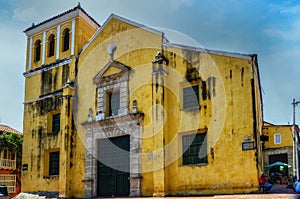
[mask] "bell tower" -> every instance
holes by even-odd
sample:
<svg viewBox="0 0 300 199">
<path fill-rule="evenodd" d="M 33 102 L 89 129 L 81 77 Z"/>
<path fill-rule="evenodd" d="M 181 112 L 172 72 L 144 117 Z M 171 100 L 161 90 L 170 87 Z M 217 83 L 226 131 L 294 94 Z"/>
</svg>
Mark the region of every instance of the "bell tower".
<svg viewBox="0 0 300 199">
<path fill-rule="evenodd" d="M 23 127 L 24 131 L 23 164 L 27 164 L 28 168 L 22 172 L 22 192 L 51 192 L 48 194 L 55 194 L 61 197 L 66 197 L 73 196 L 75 192 L 82 192 L 83 196 L 82 181 L 80 185 L 78 179 L 84 179 L 77 170 L 79 164 L 84 164 L 83 160 L 77 159 L 75 155 L 78 151 L 83 151 L 80 147 L 80 143 L 76 137 L 76 131 L 74 126 L 72 110 L 73 92 L 73 86 L 76 75 L 78 69 L 76 65 L 76 56 L 98 29 L 100 27 L 98 23 L 83 10 L 79 3 L 76 7 L 42 22 L 33 25 L 24 31 L 27 37 L 26 62 L 24 75 L 25 79 L 24 120 Z"/>
</svg>

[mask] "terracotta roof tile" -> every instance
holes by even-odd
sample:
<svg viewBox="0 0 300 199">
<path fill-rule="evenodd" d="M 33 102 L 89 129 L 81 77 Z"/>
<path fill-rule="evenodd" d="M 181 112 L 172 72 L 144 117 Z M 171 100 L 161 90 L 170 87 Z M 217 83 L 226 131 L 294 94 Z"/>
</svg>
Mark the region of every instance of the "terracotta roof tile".
<svg viewBox="0 0 300 199">
<path fill-rule="evenodd" d="M 22 135 L 24 134 L 18 131 L 17 130 L 5 125 L 1 125 L 0 123 L 0 132 L 4 132 L 16 134 L 21 135 Z"/>
<path fill-rule="evenodd" d="M 39 26 L 48 22 L 52 20 L 60 17 L 69 13 L 78 9 L 79 9 L 85 14 L 94 22 L 100 27 L 100 26 L 97 21 L 92 18 L 83 8 L 82 9 L 79 3 L 77 6 L 72 9 L 69 10 L 58 15 L 46 20 L 35 25 L 34 24 L 30 27 L 24 30 L 24 32 L 26 32 Z"/>
</svg>

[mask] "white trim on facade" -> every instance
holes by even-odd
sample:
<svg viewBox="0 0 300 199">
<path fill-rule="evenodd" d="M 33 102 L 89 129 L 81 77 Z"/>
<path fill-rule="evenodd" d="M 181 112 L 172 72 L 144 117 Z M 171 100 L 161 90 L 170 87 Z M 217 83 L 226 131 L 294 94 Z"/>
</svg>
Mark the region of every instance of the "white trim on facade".
<svg viewBox="0 0 300 199">
<path fill-rule="evenodd" d="M 27 102 L 23 102 L 23 104 L 27 104 L 39 101 L 45 99 L 53 97 L 60 95 L 62 95 L 62 92 L 56 92 L 58 93 L 46 95 L 42 97 L 26 101 Z"/>
<path fill-rule="evenodd" d="M 58 25 L 57 28 L 56 43 L 56 59 L 58 60 L 60 55 L 59 51 L 60 53 L 60 25 Z"/>
<path fill-rule="evenodd" d="M 46 31 L 44 31 L 43 34 L 42 51 L 42 65 L 46 64 L 45 63 L 45 57 L 46 51 L 45 53 L 46 49 Z"/>
<path fill-rule="evenodd" d="M 71 48 L 71 55 L 74 55 L 75 49 L 75 19 L 73 19 L 72 22 L 72 28 L 71 33 L 72 33 Z"/>
<path fill-rule="evenodd" d="M 32 66 L 32 51 L 33 45 L 32 47 L 33 43 L 32 45 L 33 41 L 32 37 L 30 37 L 29 51 L 28 66 L 28 70 L 31 70 Z"/>
<path fill-rule="evenodd" d="M 63 61 L 56 64 L 52 65 L 48 67 L 41 68 L 33 71 L 23 73 L 24 77 L 26 77 L 26 78 L 36 74 L 41 73 L 41 72 L 50 70 L 66 64 L 68 64 L 72 62 L 72 58 L 68 58 L 70 59 L 67 59 Z"/>
<path fill-rule="evenodd" d="M 197 47 L 184 45 L 181 44 L 171 43 L 164 41 L 163 42 L 163 46 L 177 48 L 189 50 L 193 50 L 193 51 L 206 53 L 211 54 L 213 54 L 225 56 L 237 58 L 247 59 L 248 60 L 252 60 L 252 56 L 254 55 L 249 54 L 245 54 L 230 52 L 222 51 L 218 50 L 214 50 Z"/>
</svg>

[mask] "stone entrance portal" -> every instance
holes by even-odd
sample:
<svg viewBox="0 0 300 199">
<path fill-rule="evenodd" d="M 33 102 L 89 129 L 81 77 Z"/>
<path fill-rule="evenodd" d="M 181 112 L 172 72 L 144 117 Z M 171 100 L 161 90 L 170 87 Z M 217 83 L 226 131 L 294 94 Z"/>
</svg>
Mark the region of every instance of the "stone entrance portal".
<svg viewBox="0 0 300 199">
<path fill-rule="evenodd" d="M 133 197 L 136 196 L 141 196 L 141 182 L 142 178 L 141 173 L 141 142 L 143 114 L 138 113 L 136 114 L 130 114 L 123 116 L 108 118 L 98 121 L 94 121 L 86 122 L 82 124 L 86 129 L 86 137 L 85 180 L 84 178 L 85 186 L 85 197 L 92 197 L 101 195 L 110 196 L 114 195 L 129 196 Z M 105 153 L 113 155 L 122 151 L 121 153 L 125 153 L 127 149 L 127 156 L 122 154 L 123 158 L 128 158 L 128 163 L 124 160 L 115 156 L 116 159 L 105 160 L 106 156 Z M 107 191 L 101 190 L 100 186 L 103 182 L 105 173 L 108 174 L 107 178 L 109 178 L 108 182 L 111 183 L 111 189 Z M 117 184 L 124 186 L 119 191 L 113 187 Z M 124 182 L 125 178 L 129 179 L 128 181 L 128 185 Z M 124 164 L 118 164 L 118 161 L 123 161 Z M 126 164 L 128 168 L 128 172 L 126 172 Z M 115 181 L 116 177 L 120 178 Z M 118 166 L 121 171 L 119 173 Z M 113 176 L 117 174 L 119 176 Z M 126 186 L 128 187 L 126 191 Z"/>
</svg>

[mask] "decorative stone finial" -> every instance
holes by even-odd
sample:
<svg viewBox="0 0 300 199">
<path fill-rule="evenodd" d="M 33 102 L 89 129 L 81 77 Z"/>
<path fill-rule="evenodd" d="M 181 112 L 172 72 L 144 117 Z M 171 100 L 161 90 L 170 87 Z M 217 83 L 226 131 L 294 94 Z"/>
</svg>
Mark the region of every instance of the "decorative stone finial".
<svg viewBox="0 0 300 199">
<path fill-rule="evenodd" d="M 113 57 L 116 50 L 117 49 L 117 45 L 115 43 L 111 43 L 108 47 L 107 50 L 110 56 L 110 60 L 112 61 L 115 59 Z"/>
<path fill-rule="evenodd" d="M 92 108 L 89 108 L 88 121 L 88 122 L 92 122 L 93 120 L 93 112 Z"/>
</svg>

